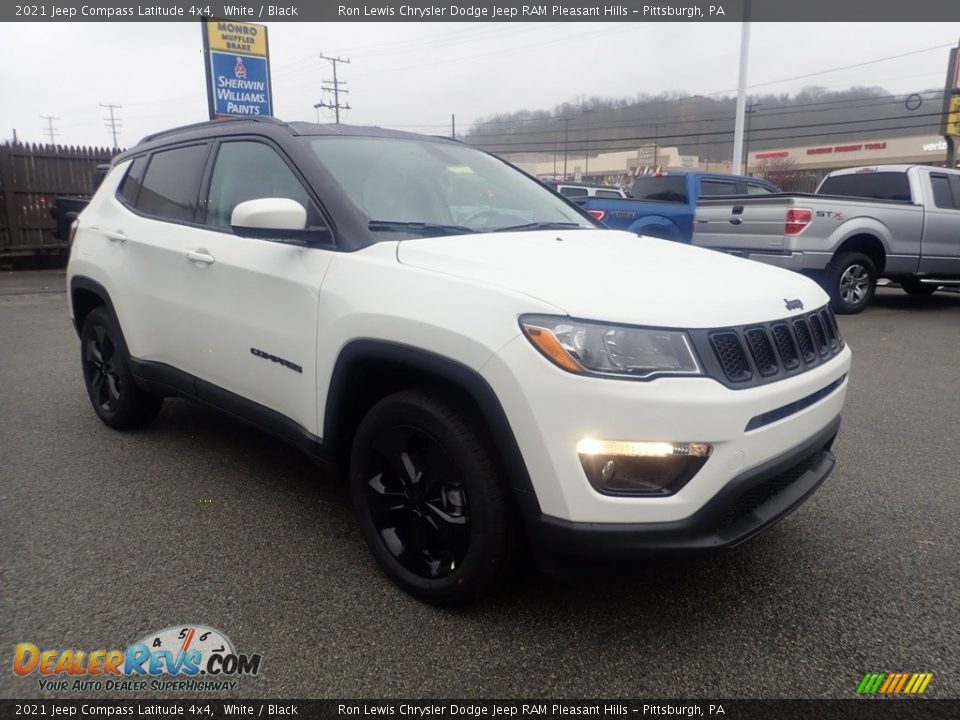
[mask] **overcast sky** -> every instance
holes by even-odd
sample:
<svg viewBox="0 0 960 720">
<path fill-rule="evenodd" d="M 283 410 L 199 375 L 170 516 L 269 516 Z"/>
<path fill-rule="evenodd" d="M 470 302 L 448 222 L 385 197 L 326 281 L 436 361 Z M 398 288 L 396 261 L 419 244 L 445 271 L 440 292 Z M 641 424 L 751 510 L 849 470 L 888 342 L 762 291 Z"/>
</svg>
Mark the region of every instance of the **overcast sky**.
<svg viewBox="0 0 960 720">
<path fill-rule="evenodd" d="M 626 96 L 667 91 L 707 94 L 736 89 L 741 25 L 734 23 L 376 23 L 283 23 L 268 23 L 276 115 L 287 120 L 315 120 L 321 80 L 330 79 L 329 64 L 318 60 L 318 53 L 351 57 L 352 64 L 341 67 L 340 79 L 348 81 L 352 110 L 345 114 L 345 122 L 389 126 L 436 133 L 448 132 L 450 113 L 456 113 L 459 130 L 480 117 L 523 109 L 546 109 L 581 96 Z M 62 143 L 107 145 L 110 141 L 98 103 L 121 103 L 121 146 L 131 145 L 148 133 L 207 118 L 200 23 L 5 23 L 0 28 L 0 138 L 10 138 L 14 127 L 21 141 L 44 141 L 45 114 L 60 117 L 54 124 Z M 752 25 L 749 76 L 755 92 L 794 92 L 813 84 L 837 90 L 855 85 L 879 85 L 896 94 L 943 87 L 948 49 L 930 49 L 957 42 L 960 23 L 832 23 L 798 24 L 759 23 Z M 899 58 L 793 80 L 788 78 L 912 52 Z"/>
</svg>

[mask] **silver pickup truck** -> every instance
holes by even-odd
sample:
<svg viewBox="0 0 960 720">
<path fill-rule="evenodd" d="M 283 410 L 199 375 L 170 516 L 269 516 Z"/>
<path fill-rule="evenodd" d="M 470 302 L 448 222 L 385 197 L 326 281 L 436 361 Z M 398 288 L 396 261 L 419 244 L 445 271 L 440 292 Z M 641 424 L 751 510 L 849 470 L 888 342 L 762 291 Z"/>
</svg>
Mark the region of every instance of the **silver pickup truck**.
<svg viewBox="0 0 960 720">
<path fill-rule="evenodd" d="M 960 171 L 915 165 L 891 165 L 845 169 L 832 172 L 822 181 L 815 194 L 787 193 L 772 195 L 732 196 L 703 199 L 697 203 L 692 243 L 809 274 L 817 279 L 831 296 L 834 310 L 839 313 L 857 313 L 864 309 L 873 295 L 878 277 L 894 279 L 911 295 L 930 295 L 943 285 L 960 284 Z"/>
</svg>

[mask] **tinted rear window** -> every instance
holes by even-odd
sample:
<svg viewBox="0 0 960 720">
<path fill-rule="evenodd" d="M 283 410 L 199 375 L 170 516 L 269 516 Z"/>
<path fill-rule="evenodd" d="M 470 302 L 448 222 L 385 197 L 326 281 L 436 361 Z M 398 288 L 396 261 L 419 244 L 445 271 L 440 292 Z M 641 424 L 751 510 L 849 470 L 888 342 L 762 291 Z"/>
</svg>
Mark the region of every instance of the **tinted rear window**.
<svg viewBox="0 0 960 720">
<path fill-rule="evenodd" d="M 604 190 L 597 190 L 594 196 L 600 198 L 619 199 L 622 197 L 620 193 L 616 191 Z"/>
<path fill-rule="evenodd" d="M 738 194 L 737 184 L 733 181 L 711 180 L 703 180 L 701 183 L 701 196 L 730 195 Z"/>
<path fill-rule="evenodd" d="M 912 199 L 907 175 L 903 172 L 862 172 L 828 177 L 817 191 L 819 194 L 867 198 L 885 200 L 910 202 Z"/>
<path fill-rule="evenodd" d="M 207 155 L 207 145 L 194 145 L 155 153 L 151 157 L 136 205 L 137 209 L 144 213 L 167 219 L 179 221 L 192 221 L 195 214 L 199 187 Z"/>
<path fill-rule="evenodd" d="M 688 199 L 686 187 L 686 177 L 681 175 L 666 175 L 662 176 L 641 177 L 636 179 L 633 186 L 633 199 L 681 203 L 687 203 Z"/>
<path fill-rule="evenodd" d="M 566 187 L 561 187 L 559 191 L 561 195 L 568 197 L 584 197 L 588 196 L 588 192 L 586 188 Z"/>
</svg>

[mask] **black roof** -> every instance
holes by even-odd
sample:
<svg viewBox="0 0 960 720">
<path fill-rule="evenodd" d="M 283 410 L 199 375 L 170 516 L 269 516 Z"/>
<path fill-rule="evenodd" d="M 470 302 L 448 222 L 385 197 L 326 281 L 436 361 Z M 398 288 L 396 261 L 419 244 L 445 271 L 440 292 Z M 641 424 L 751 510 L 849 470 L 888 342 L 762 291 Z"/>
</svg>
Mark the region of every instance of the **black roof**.
<svg viewBox="0 0 960 720">
<path fill-rule="evenodd" d="M 254 116 L 250 117 L 234 117 L 185 125 L 145 136 L 139 143 L 116 156 L 114 162 L 120 162 L 144 151 L 170 144 L 223 136 L 254 133 L 268 135 L 282 134 L 288 136 L 352 136 L 385 137 L 426 140 L 441 142 L 459 142 L 449 138 L 430 136 L 372 126 L 356 126 L 340 124 L 321 124 L 306 122 L 285 122 L 272 116 Z"/>
</svg>

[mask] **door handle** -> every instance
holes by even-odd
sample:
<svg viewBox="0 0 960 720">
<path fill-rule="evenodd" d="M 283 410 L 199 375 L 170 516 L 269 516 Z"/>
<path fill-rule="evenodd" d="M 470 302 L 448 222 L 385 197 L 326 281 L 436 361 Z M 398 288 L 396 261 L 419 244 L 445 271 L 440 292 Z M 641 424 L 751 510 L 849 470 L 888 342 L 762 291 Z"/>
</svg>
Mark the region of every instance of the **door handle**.
<svg viewBox="0 0 960 720">
<path fill-rule="evenodd" d="M 186 253 L 186 257 L 190 262 L 208 265 L 215 263 L 215 259 L 206 249 L 201 248 L 193 250 L 188 250 Z"/>
<path fill-rule="evenodd" d="M 109 240 L 113 242 L 123 243 L 127 241 L 127 236 L 120 230 L 115 231 L 105 231 L 105 237 Z"/>
</svg>

